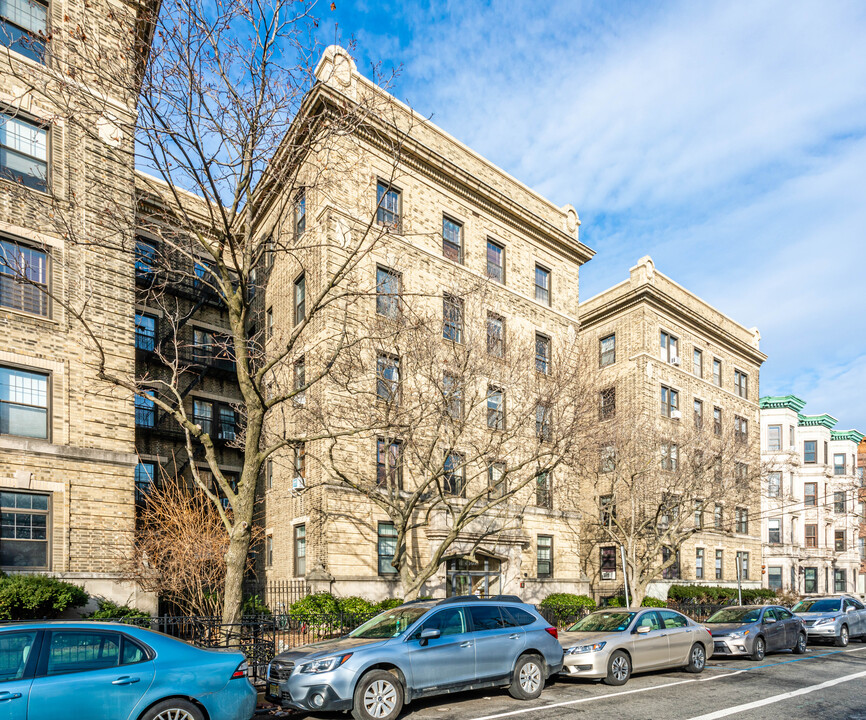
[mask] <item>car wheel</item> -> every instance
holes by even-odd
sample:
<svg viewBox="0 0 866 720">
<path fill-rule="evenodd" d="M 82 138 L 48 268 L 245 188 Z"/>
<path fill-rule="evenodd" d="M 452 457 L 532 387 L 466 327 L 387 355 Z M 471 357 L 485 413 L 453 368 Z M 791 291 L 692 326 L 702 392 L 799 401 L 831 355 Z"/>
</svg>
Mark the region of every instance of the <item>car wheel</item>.
<svg viewBox="0 0 866 720">
<path fill-rule="evenodd" d="M 358 683 L 354 693 L 352 715 L 355 720 L 393 720 L 398 717 L 402 709 L 404 700 L 404 691 L 401 683 L 395 674 L 382 670 L 374 670 L 365 674 Z"/>
<path fill-rule="evenodd" d="M 609 657 L 607 675 L 603 680 L 604 684 L 615 686 L 624 685 L 630 677 L 632 667 L 629 656 L 621 650 L 617 650 Z"/>
<path fill-rule="evenodd" d="M 701 673 L 706 665 L 706 651 L 704 647 L 701 643 L 696 643 L 692 648 L 689 655 L 689 662 L 685 669 L 688 673 Z"/>
<path fill-rule="evenodd" d="M 204 720 L 203 714 L 197 706 L 188 701 L 177 698 L 166 700 L 156 704 L 141 716 L 141 720 Z"/>
<path fill-rule="evenodd" d="M 511 684 L 509 688 L 509 692 L 513 698 L 524 700 L 534 699 L 540 696 L 545 684 L 544 667 L 544 661 L 537 655 L 529 654 L 520 657 L 515 667 Z"/>
<path fill-rule="evenodd" d="M 835 645 L 838 647 L 846 647 L 849 642 L 849 631 L 847 626 L 844 624 L 841 628 L 840 633 L 835 639 Z"/>
<path fill-rule="evenodd" d="M 765 657 L 766 649 L 764 637 L 758 636 L 755 640 L 752 653 L 749 656 L 752 661 L 760 661 Z"/>
<path fill-rule="evenodd" d="M 807 644 L 808 639 L 806 634 L 802 632 L 798 634 L 797 642 L 791 651 L 796 654 L 803 654 L 806 652 Z"/>
</svg>

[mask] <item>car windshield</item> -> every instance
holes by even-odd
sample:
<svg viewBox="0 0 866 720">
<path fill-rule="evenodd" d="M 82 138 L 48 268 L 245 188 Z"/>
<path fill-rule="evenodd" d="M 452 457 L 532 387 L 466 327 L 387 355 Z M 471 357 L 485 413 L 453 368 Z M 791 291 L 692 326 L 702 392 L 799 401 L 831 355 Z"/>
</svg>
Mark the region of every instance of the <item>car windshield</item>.
<svg viewBox="0 0 866 720">
<path fill-rule="evenodd" d="M 421 607 L 415 606 L 398 608 L 381 613 L 349 633 L 349 637 L 373 639 L 395 637 L 406 631 L 410 626 L 430 609 L 429 607 Z"/>
<path fill-rule="evenodd" d="M 567 631 L 582 632 L 620 632 L 626 630 L 636 613 L 627 611 L 609 612 L 602 611 L 591 614 L 569 627 Z"/>
<path fill-rule="evenodd" d="M 704 622 L 709 623 L 750 623 L 757 622 L 761 613 L 761 608 L 726 608 L 716 612 Z"/>
<path fill-rule="evenodd" d="M 830 612 L 839 612 L 841 608 L 841 600 L 837 599 L 812 599 L 800 601 L 792 610 L 796 613 L 815 612 L 819 612 L 823 613 Z"/>
</svg>

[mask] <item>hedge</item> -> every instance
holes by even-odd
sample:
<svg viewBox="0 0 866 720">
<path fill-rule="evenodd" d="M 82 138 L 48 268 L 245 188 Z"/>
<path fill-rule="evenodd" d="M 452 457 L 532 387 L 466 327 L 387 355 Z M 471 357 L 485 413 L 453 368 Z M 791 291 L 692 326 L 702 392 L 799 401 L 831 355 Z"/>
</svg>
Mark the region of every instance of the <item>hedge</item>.
<svg viewBox="0 0 866 720">
<path fill-rule="evenodd" d="M 79 586 L 50 577 L 39 575 L 13 575 L 0 578 L 0 619 L 13 620 L 21 620 L 55 618 L 69 608 L 80 607 L 88 603 L 89 595 Z"/>
<path fill-rule="evenodd" d="M 330 616 L 344 615 L 361 616 L 368 616 L 403 604 L 403 598 L 389 598 L 377 603 L 358 596 L 337 597 L 326 591 L 312 594 L 297 601 L 290 606 L 289 613 L 292 617 L 312 623 L 327 622 Z"/>
<path fill-rule="evenodd" d="M 120 605 L 104 598 L 98 598 L 98 609 L 92 613 L 83 614 L 85 618 L 97 620 L 102 619 L 150 619 L 151 617 L 149 613 L 131 607 L 126 605 Z"/>
<path fill-rule="evenodd" d="M 554 612 L 559 615 L 575 615 L 580 614 L 585 611 L 592 611 L 596 609 L 596 604 L 593 599 L 585 595 L 580 595 L 568 593 L 552 593 L 544 598 L 539 604 L 540 608 Z"/>
<path fill-rule="evenodd" d="M 672 585 L 668 592 L 668 600 L 682 603 L 705 604 L 726 604 L 737 601 L 738 595 L 736 588 L 714 586 Z M 756 589 L 750 588 L 742 588 L 742 598 L 744 603 L 754 603 L 763 600 L 776 598 L 776 593 L 772 590 L 761 588 Z"/>
<path fill-rule="evenodd" d="M 668 607 L 667 602 L 650 596 L 645 596 L 641 604 L 642 607 L 649 607 L 664 608 Z M 625 606 L 625 596 L 616 596 L 607 599 L 605 606 L 606 607 L 616 608 Z"/>
</svg>

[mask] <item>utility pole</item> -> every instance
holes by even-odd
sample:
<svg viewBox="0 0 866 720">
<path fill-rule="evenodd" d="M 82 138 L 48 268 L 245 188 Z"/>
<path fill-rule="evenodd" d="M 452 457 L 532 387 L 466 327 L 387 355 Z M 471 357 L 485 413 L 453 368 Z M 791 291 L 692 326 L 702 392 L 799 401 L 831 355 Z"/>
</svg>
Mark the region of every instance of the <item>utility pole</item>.
<svg viewBox="0 0 866 720">
<path fill-rule="evenodd" d="M 742 599 L 741 576 L 741 561 L 742 557 L 740 552 L 737 552 L 735 558 L 736 556 L 736 570 L 737 578 L 738 600 L 738 605 L 742 606 Z"/>
<path fill-rule="evenodd" d="M 625 552 L 624 545 L 620 545 L 622 563 L 625 595 L 625 606 L 628 607 L 630 606 L 627 574 L 626 567 L 626 557 Z"/>
</svg>

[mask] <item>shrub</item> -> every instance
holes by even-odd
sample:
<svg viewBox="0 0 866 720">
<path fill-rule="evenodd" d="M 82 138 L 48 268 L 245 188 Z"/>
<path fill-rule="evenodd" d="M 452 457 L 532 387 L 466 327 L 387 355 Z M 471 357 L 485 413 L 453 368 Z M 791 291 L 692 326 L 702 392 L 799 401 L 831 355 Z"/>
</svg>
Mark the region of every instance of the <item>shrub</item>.
<svg viewBox="0 0 866 720">
<path fill-rule="evenodd" d="M 89 598 L 88 594 L 79 586 L 46 576 L 36 575 L 14 575 L 0 578 L 0 619 L 17 620 L 51 618 L 56 618 L 65 610 L 72 607 L 80 607 L 86 604 Z"/>
<path fill-rule="evenodd" d="M 247 615 L 270 616 L 271 612 L 260 595 L 256 594 L 245 598 L 242 608 L 242 614 Z"/>
<path fill-rule="evenodd" d="M 642 607 L 665 608 L 667 607 L 667 602 L 654 597 L 649 596 L 645 596 L 641 604 Z"/>
<path fill-rule="evenodd" d="M 374 609 L 379 612 L 391 609 L 398 607 L 404 603 L 403 598 L 388 598 L 376 604 Z"/>
<path fill-rule="evenodd" d="M 540 608 L 554 612 L 560 615 L 575 615 L 580 614 L 585 611 L 591 611 L 596 609 L 596 604 L 593 599 L 585 595 L 580 595 L 568 593 L 554 593 L 545 597 L 539 605 Z"/>
<path fill-rule="evenodd" d="M 736 587 L 671 585 L 668 592 L 668 599 L 679 603 L 710 604 L 729 604 L 737 602 L 738 596 Z M 742 593 L 743 603 L 756 603 L 769 599 L 775 599 L 775 593 L 769 589 L 757 588 L 743 588 Z"/>
<path fill-rule="evenodd" d="M 337 600 L 331 593 L 325 592 L 319 592 L 307 596 L 297 601 L 290 606 L 289 613 L 293 616 L 300 618 L 307 618 L 330 614 L 339 614 L 340 608 Z"/>
<path fill-rule="evenodd" d="M 337 599 L 339 610 L 343 613 L 349 615 L 368 615 L 377 611 L 377 606 L 373 603 L 363 598 L 356 596 L 348 596 L 346 597 Z"/>
<path fill-rule="evenodd" d="M 100 619 L 150 619 L 150 614 L 125 605 L 120 605 L 104 598 L 98 598 L 98 608 L 95 612 L 84 614 L 84 617 L 95 620 Z"/>
</svg>

